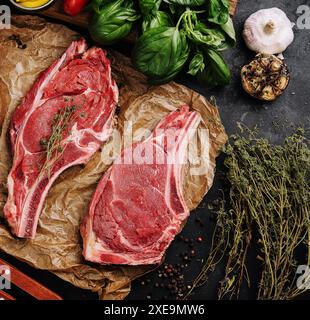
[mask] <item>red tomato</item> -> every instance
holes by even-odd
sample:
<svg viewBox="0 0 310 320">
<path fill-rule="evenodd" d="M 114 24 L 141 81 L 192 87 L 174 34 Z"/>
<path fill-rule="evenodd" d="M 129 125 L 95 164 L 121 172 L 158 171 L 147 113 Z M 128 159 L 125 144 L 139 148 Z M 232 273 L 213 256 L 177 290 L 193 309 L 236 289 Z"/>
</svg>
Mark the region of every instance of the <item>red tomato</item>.
<svg viewBox="0 0 310 320">
<path fill-rule="evenodd" d="M 83 10 L 86 5 L 90 0 L 65 0 L 64 3 L 64 11 L 68 14 L 72 16 L 74 16 L 78 14 Z"/>
</svg>

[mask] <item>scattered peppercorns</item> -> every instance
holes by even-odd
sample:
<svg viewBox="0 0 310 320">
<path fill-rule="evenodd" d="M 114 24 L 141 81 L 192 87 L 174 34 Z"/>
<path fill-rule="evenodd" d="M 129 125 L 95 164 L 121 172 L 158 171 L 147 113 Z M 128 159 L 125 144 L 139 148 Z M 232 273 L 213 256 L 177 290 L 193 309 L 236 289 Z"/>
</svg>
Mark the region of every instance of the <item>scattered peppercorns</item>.
<svg viewBox="0 0 310 320">
<path fill-rule="evenodd" d="M 194 236 L 193 238 L 180 235 L 177 238 L 177 240 L 185 244 L 183 251 L 179 255 L 179 263 L 173 264 L 165 263 L 157 269 L 157 272 L 152 274 L 157 278 L 154 282 L 149 278 L 144 278 L 144 280 L 140 282 L 141 286 L 144 286 L 149 289 L 155 288 L 162 291 L 164 294 L 165 290 L 168 294 L 164 295 L 162 299 L 175 299 L 179 300 L 184 299 L 187 293 L 191 288 L 191 285 L 185 280 L 184 273 L 186 273 L 187 268 L 192 264 L 192 261 L 198 261 L 197 253 L 194 246 L 197 246 L 197 242 L 201 244 L 204 240 L 203 236 Z M 200 218 L 196 218 L 196 223 L 201 227 L 205 226 Z M 146 299 L 151 299 L 151 294 L 147 293 Z M 151 284 L 152 287 L 149 287 L 150 282 Z"/>
</svg>

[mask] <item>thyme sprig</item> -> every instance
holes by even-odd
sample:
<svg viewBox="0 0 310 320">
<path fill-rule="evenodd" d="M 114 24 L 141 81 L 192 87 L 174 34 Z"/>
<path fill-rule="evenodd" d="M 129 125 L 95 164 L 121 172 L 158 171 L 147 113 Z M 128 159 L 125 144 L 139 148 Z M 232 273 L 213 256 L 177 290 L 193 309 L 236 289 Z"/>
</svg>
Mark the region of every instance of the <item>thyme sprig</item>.
<svg viewBox="0 0 310 320">
<path fill-rule="evenodd" d="M 72 119 L 78 107 L 74 105 L 68 106 L 59 110 L 55 115 L 52 122 L 52 131 L 49 139 L 41 139 L 40 144 L 45 148 L 46 154 L 46 159 L 42 167 L 41 172 L 43 173 L 47 172 L 48 177 L 50 177 L 50 170 L 53 164 L 60 158 L 63 153 L 65 149 L 66 145 L 62 145 L 63 137 L 65 133 L 70 134 L 70 132 L 66 132 L 68 128 L 68 125 Z"/>
</svg>

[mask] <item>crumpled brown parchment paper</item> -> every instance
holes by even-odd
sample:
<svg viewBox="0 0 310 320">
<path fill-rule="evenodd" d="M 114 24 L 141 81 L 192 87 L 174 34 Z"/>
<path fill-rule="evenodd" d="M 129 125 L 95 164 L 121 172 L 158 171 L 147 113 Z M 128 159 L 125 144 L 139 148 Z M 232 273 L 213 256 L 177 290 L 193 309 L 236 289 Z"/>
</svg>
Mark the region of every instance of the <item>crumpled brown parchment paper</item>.
<svg viewBox="0 0 310 320">
<path fill-rule="evenodd" d="M 110 139 L 85 167 L 80 166 L 69 169 L 57 179 L 49 193 L 41 216 L 35 240 L 18 239 L 12 236 L 4 220 L 0 220 L 0 249 L 26 262 L 36 268 L 49 270 L 61 278 L 79 287 L 98 292 L 101 299 L 123 299 L 129 293 L 131 281 L 154 267 L 102 266 L 88 263 L 83 259 L 79 229 L 80 222 L 87 210 L 89 201 L 98 181 L 107 169 L 110 159 L 105 159 L 113 147 L 119 148 L 122 142 L 112 136 Z M 199 149 L 199 154 L 204 160 L 197 164 L 188 164 L 184 192 L 189 209 L 194 209 L 199 203 L 212 185 L 216 157 L 221 147 L 226 141 L 227 137 L 219 118 L 218 110 L 202 96 L 183 86 L 175 83 L 150 88 L 144 76 L 133 69 L 129 59 L 115 52 L 109 52 L 112 63 L 113 75 L 120 88 L 120 111 L 117 122 L 117 127 L 123 134 L 123 139 L 130 133 L 124 123 L 131 122 L 135 142 L 143 138 L 138 132 L 139 127 L 153 129 L 163 116 L 183 104 L 188 104 L 202 115 L 201 128 L 208 129 L 207 134 L 199 137 L 204 147 Z M 0 126 L 1 130 L 0 147 L 0 216 L 6 200 L 6 180 L 12 161 L 7 138 L 7 132 L 12 113 L 34 82 L 39 73 L 45 69 L 63 53 L 72 40 L 78 37 L 76 33 L 61 25 L 51 24 L 40 18 L 32 16 L 14 16 L 12 23 L 12 29 L 0 31 Z M 193 174 L 190 169 L 197 167 L 206 169 L 202 175 Z M 23 45 L 17 44 L 16 35 Z"/>
</svg>

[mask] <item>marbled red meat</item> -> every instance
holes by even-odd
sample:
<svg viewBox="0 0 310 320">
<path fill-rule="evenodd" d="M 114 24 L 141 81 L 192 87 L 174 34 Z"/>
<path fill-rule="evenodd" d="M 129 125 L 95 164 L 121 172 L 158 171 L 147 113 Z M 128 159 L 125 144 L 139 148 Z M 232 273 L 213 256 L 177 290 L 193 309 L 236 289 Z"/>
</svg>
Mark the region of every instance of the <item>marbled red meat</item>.
<svg viewBox="0 0 310 320">
<path fill-rule="evenodd" d="M 154 264 L 160 263 L 167 248 L 181 228 L 189 213 L 183 194 L 184 168 L 187 161 L 187 153 L 189 142 L 195 133 L 201 118 L 195 111 L 189 111 L 189 106 L 184 106 L 179 110 L 172 112 L 163 119 L 147 139 L 123 150 L 120 156 L 104 175 L 99 183 L 91 201 L 88 213 L 81 226 L 81 232 L 83 239 L 83 253 L 86 260 L 103 264 L 122 264 L 131 265 Z"/>
<path fill-rule="evenodd" d="M 88 50 L 84 39 L 72 43 L 60 59 L 56 60 L 48 69 L 41 74 L 13 115 L 9 132 L 13 156 L 13 165 L 8 177 L 8 197 L 4 212 L 14 234 L 19 237 L 34 238 L 39 218 L 48 191 L 58 176 L 69 167 L 87 162 L 111 133 L 113 117 L 118 97 L 117 87 L 111 75 L 110 63 L 102 49 L 98 48 L 92 48 Z"/>
</svg>

